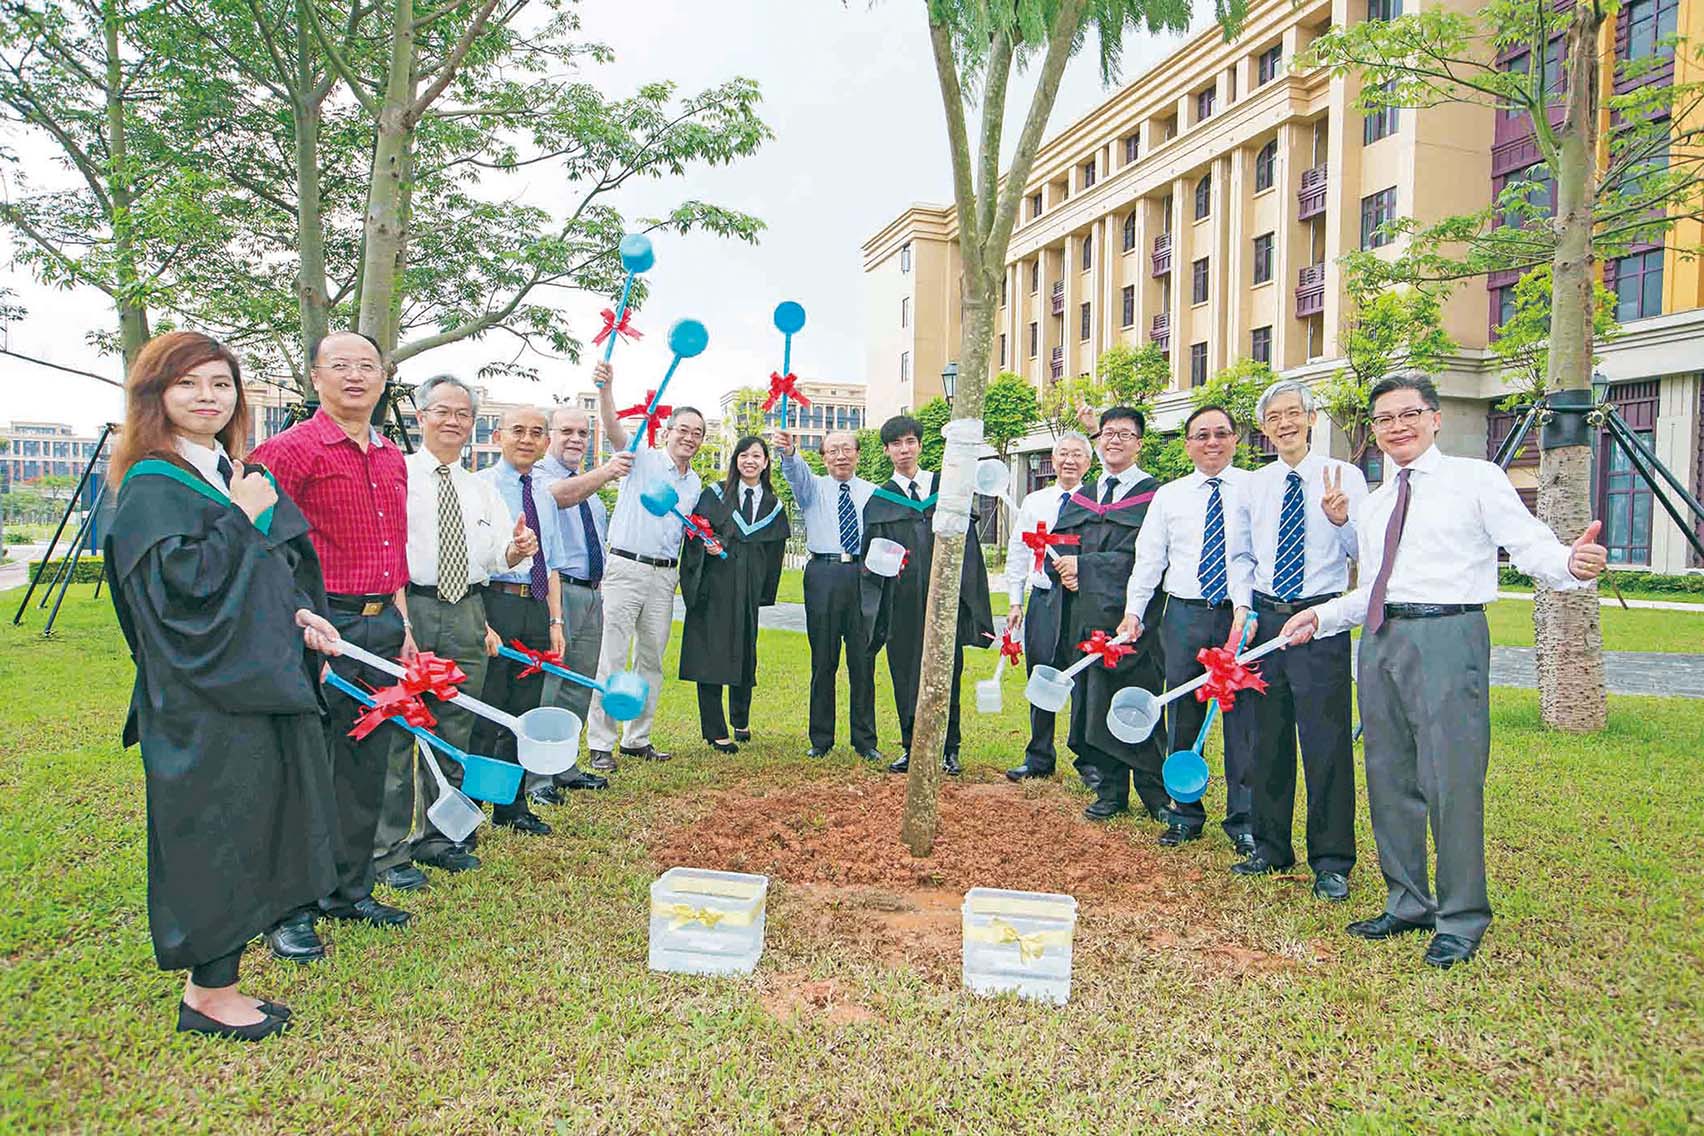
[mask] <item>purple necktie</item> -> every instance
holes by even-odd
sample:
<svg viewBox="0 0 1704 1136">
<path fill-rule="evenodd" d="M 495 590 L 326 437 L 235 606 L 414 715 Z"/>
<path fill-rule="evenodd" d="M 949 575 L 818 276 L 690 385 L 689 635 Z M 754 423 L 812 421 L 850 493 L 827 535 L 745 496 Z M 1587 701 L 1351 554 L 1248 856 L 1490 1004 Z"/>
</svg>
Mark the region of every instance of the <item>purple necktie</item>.
<svg viewBox="0 0 1704 1136">
<path fill-rule="evenodd" d="M 1381 564 L 1372 586 L 1365 625 L 1366 633 L 1375 635 L 1385 622 L 1384 606 L 1387 589 L 1405 524 L 1411 493 L 1410 468 L 1403 468 L 1398 472 L 1396 501 L 1385 532 Z"/>
<path fill-rule="evenodd" d="M 520 474 L 523 514 L 527 525 L 539 539 L 539 546 L 531 558 L 529 574 L 529 586 L 532 598 L 539 602 L 546 602 L 549 578 L 543 551 L 542 534 L 538 513 L 532 490 L 532 479 L 530 473 Z"/>
</svg>

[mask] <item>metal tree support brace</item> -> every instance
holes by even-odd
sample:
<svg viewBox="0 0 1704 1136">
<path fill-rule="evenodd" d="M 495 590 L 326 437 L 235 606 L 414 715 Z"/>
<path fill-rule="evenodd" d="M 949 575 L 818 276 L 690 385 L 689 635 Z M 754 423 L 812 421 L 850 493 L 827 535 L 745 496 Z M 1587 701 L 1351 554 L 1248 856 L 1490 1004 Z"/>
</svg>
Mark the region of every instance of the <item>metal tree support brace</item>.
<svg viewBox="0 0 1704 1136">
<path fill-rule="evenodd" d="M 962 535 L 968 530 L 973 496 L 974 470 L 984 444 L 984 425 L 981 419 L 953 419 L 942 427 L 941 433 L 946 443 L 937 491 L 939 495 L 932 524 L 932 532 L 937 535 Z"/>
</svg>

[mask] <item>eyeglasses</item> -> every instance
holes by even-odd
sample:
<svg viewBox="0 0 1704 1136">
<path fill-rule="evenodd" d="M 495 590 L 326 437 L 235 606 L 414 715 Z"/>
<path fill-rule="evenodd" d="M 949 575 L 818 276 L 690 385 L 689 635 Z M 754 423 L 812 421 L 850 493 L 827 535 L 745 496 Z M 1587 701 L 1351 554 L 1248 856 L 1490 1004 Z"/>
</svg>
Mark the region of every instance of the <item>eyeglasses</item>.
<svg viewBox="0 0 1704 1136">
<path fill-rule="evenodd" d="M 369 362 L 363 362 L 356 364 L 342 361 L 320 365 L 318 369 L 326 371 L 340 378 L 346 377 L 352 374 L 357 374 L 364 378 L 372 378 L 381 375 L 383 370 L 380 365 Z"/>
<path fill-rule="evenodd" d="M 542 440 L 548 435 L 544 427 L 536 426 L 529 427 L 517 424 L 510 427 L 508 434 L 516 440 Z"/>
<path fill-rule="evenodd" d="M 1129 441 L 1139 439 L 1141 435 L 1136 431 L 1128 429 L 1103 429 L 1100 434 L 1101 439 L 1116 441 Z"/>
<path fill-rule="evenodd" d="M 822 452 L 824 456 L 850 456 L 856 454 L 856 447 L 842 444 L 823 448 Z"/>
<path fill-rule="evenodd" d="M 1272 411 L 1265 415 L 1262 421 L 1267 424 L 1279 424 L 1299 422 L 1307 417 L 1307 412 L 1299 408 L 1292 408 L 1284 410 Z"/>
<path fill-rule="evenodd" d="M 1188 440 L 1196 442 L 1221 441 L 1233 439 L 1236 435 L 1234 431 L 1227 429 L 1221 429 L 1210 431 L 1198 431 L 1188 435 Z"/>
<path fill-rule="evenodd" d="M 700 440 L 704 437 L 705 431 L 701 428 L 691 428 L 678 425 L 673 428 L 677 435 L 687 440 Z"/>
<path fill-rule="evenodd" d="M 461 423 L 470 423 L 474 416 L 470 409 L 460 408 L 452 408 L 439 405 L 434 405 L 427 408 L 424 413 L 427 417 L 439 420 L 453 419 Z"/>
<path fill-rule="evenodd" d="M 1399 425 L 1406 427 L 1415 427 L 1421 420 L 1423 415 L 1432 412 L 1429 408 L 1408 408 L 1400 412 L 1375 415 L 1370 419 L 1370 424 L 1375 432 L 1387 432 Z"/>
</svg>

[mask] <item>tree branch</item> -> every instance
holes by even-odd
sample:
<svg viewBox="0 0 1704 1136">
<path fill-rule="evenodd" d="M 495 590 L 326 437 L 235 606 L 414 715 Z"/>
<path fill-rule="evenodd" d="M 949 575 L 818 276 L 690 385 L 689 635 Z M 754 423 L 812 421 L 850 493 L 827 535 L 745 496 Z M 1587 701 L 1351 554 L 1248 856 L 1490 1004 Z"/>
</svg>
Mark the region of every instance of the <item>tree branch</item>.
<svg viewBox="0 0 1704 1136">
<path fill-rule="evenodd" d="M 410 127 L 418 122 L 420 117 L 447 88 L 478 36 L 482 34 L 499 0 L 486 0 L 450 52 L 435 68 L 437 75 L 430 85 L 419 95 L 405 113 Z"/>
<path fill-rule="evenodd" d="M 986 241 L 989 259 L 1002 264 L 1016 215 L 1018 199 L 1023 194 L 1031 168 L 1056 97 L 1063 72 L 1070 56 L 1076 31 L 1086 10 L 1086 0 L 1062 0 L 1054 16 L 1047 49 L 1038 81 L 995 216 L 994 227 Z"/>
<path fill-rule="evenodd" d="M 963 93 L 952 48 L 952 32 L 944 17 L 938 21 L 931 12 L 929 28 L 931 46 L 945 115 L 960 236 L 959 240 L 967 271 L 981 274 L 985 251 L 985 234 L 979 230 L 975 211 L 976 197 L 969 152 Z"/>
</svg>

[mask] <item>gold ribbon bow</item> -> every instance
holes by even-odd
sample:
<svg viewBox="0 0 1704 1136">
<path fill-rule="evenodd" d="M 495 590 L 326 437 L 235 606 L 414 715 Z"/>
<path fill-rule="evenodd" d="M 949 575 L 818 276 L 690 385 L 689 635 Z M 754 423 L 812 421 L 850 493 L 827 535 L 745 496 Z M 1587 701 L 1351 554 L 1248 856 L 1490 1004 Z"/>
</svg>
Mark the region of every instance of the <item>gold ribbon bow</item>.
<svg viewBox="0 0 1704 1136">
<path fill-rule="evenodd" d="M 689 923 L 698 922 L 702 924 L 708 929 L 712 929 L 726 917 L 726 913 L 707 907 L 695 908 L 685 903 L 674 903 L 663 908 L 660 914 L 670 919 L 669 931 L 677 931 Z"/>
<path fill-rule="evenodd" d="M 1012 924 L 998 917 L 990 918 L 989 927 L 994 933 L 992 941 L 1000 945 L 1015 943 L 1018 947 L 1021 961 L 1027 963 L 1038 961 L 1044 953 L 1046 942 L 1046 932 L 1035 932 L 1028 935 L 1020 934 Z"/>
</svg>

